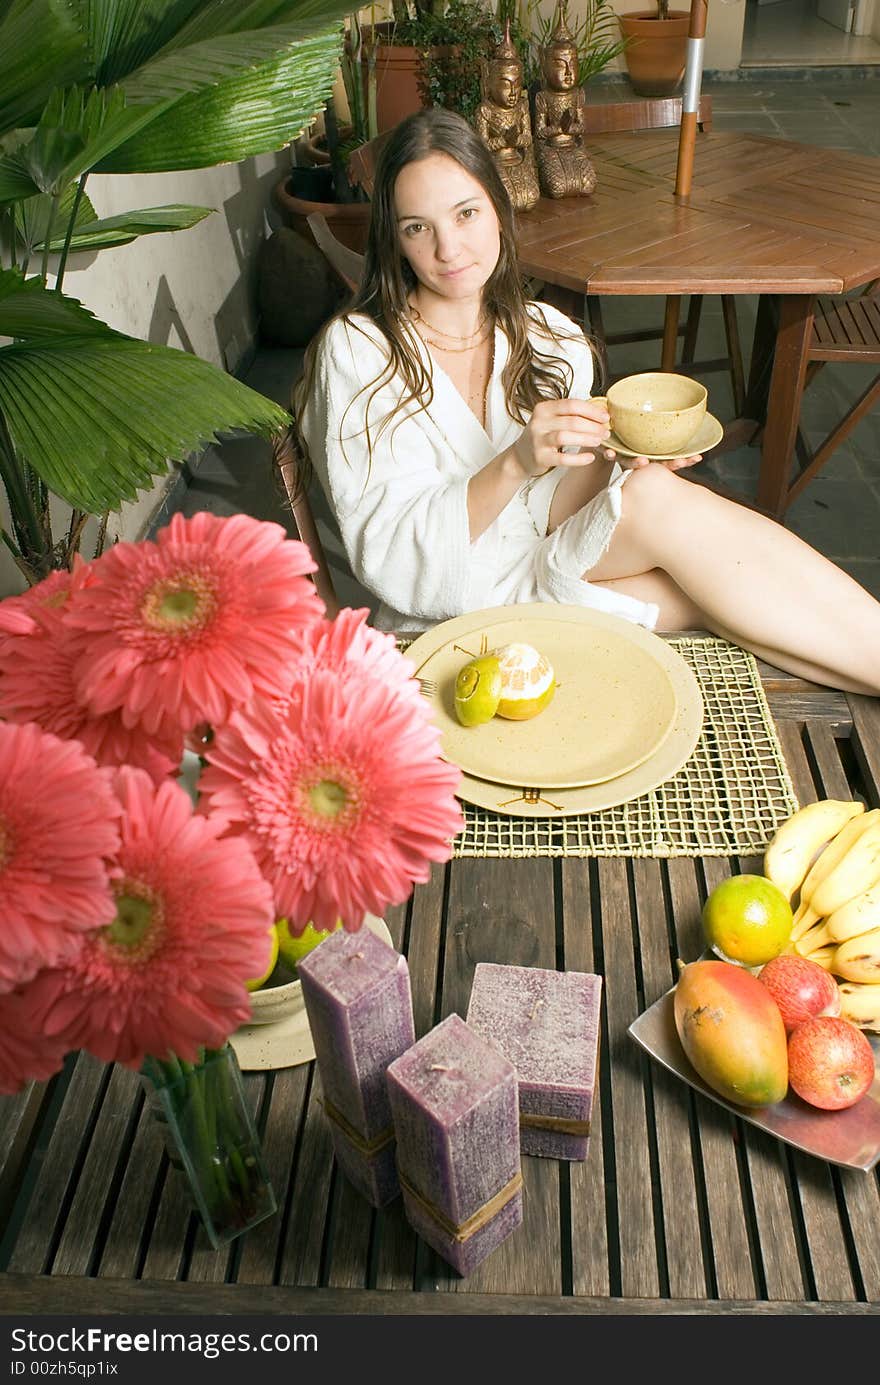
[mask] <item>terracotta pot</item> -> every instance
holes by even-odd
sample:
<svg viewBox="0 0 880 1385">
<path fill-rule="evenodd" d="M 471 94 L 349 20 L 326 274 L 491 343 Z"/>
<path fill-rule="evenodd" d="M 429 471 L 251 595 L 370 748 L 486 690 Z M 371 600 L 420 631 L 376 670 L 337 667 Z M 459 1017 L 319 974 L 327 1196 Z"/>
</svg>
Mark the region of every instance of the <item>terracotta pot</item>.
<svg viewBox="0 0 880 1385">
<path fill-rule="evenodd" d="M 365 250 L 371 207 L 368 202 L 343 203 L 310 201 L 291 192 L 289 175 L 275 184 L 272 194 L 274 204 L 283 216 L 285 224 L 308 238 L 313 239 L 307 220 L 308 215 L 316 213 L 323 215 L 334 236 L 344 245 L 360 254 Z"/>
<path fill-rule="evenodd" d="M 624 50 L 623 55 L 627 66 L 630 83 L 637 95 L 663 97 L 676 93 L 682 81 L 686 64 L 687 42 L 690 17 L 688 12 L 672 11 L 667 19 L 658 19 L 654 10 L 621 14 L 618 18 L 623 37 L 633 40 Z"/>
<path fill-rule="evenodd" d="M 422 101 L 417 87 L 421 63 L 419 51 L 413 47 L 379 42 L 377 47 L 375 71 L 376 75 L 377 122 L 379 134 L 392 129 L 403 119 L 422 108 Z"/>
</svg>

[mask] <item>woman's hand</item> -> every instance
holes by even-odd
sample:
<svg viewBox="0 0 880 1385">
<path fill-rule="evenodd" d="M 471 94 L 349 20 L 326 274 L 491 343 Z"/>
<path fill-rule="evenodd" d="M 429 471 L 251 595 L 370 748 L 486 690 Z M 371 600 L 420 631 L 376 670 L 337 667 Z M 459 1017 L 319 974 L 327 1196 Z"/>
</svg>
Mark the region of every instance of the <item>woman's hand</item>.
<svg viewBox="0 0 880 1385">
<path fill-rule="evenodd" d="M 601 449 L 602 455 L 612 455 L 603 446 L 610 433 L 610 421 L 604 403 L 570 398 L 556 400 L 542 400 L 537 403 L 527 425 L 513 446 L 517 462 L 528 477 L 538 476 L 559 465 L 578 467 L 591 464 Z"/>
<path fill-rule="evenodd" d="M 694 454 L 689 456 L 667 459 L 655 459 L 669 471 L 677 471 L 685 469 L 698 463 L 702 460 L 702 454 Z M 618 456 L 617 459 L 623 469 L 639 469 L 649 464 L 652 459 L 644 456 Z M 617 455 L 612 453 L 608 455 Z"/>
</svg>

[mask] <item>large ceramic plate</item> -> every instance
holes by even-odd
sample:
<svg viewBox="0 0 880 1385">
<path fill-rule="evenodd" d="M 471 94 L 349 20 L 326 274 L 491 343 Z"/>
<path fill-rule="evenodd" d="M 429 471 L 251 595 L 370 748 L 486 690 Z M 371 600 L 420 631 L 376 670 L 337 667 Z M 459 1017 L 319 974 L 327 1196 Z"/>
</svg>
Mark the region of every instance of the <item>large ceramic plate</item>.
<svg viewBox="0 0 880 1385">
<path fill-rule="evenodd" d="M 599 784 L 567 790 L 554 790 L 522 786 L 513 788 L 463 774 L 457 794 L 460 799 L 493 812 L 515 817 L 534 818 L 562 817 L 591 813 L 618 806 L 635 799 L 664 783 L 680 770 L 693 752 L 701 733 L 704 711 L 702 697 L 695 675 L 683 658 L 662 641 L 665 652 L 666 667 L 676 693 L 677 711 L 672 730 L 655 753 L 631 771 Z"/>
<path fill-rule="evenodd" d="M 880 1160 L 880 1075 L 876 1074 L 872 1088 L 859 1102 L 844 1111 L 828 1112 L 812 1107 L 791 1092 L 780 1102 L 770 1107 L 751 1109 L 732 1105 L 705 1084 L 688 1062 L 675 1029 L 672 989 L 629 1025 L 629 1034 L 661 1065 L 712 1100 L 751 1124 L 801 1150 L 834 1164 L 869 1171 Z M 868 1033 L 875 1055 L 875 1064 L 880 1051 L 880 1037 Z"/>
<path fill-rule="evenodd" d="M 407 653 L 416 664 L 441 732 L 443 755 L 472 777 L 520 788 L 569 789 L 605 782 L 633 769 L 654 754 L 672 730 L 678 706 L 659 638 L 627 620 L 578 607 L 527 605 L 492 609 L 452 620 L 431 633 L 444 633 L 443 643 L 428 652 L 414 644 Z M 453 699 L 455 677 L 468 660 L 484 651 L 516 640 L 532 644 L 550 660 L 558 683 L 553 701 L 536 717 L 520 723 L 497 717 L 477 727 L 462 727 L 455 713 Z"/>
</svg>

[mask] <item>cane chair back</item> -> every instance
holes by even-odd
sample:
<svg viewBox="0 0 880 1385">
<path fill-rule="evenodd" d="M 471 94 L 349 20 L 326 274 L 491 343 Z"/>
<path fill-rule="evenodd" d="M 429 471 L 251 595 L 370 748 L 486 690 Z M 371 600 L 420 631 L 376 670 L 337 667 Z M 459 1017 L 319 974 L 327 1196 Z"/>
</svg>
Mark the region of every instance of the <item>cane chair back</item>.
<svg viewBox="0 0 880 1385">
<path fill-rule="evenodd" d="M 297 537 L 307 546 L 316 565 L 316 571 L 311 575 L 318 593 L 325 605 L 328 618 L 334 618 L 339 611 L 341 604 L 336 593 L 327 558 L 318 530 L 307 492 L 307 480 L 305 463 L 291 425 L 284 433 L 276 437 L 273 443 L 273 469 L 283 503 L 291 512 Z"/>
</svg>

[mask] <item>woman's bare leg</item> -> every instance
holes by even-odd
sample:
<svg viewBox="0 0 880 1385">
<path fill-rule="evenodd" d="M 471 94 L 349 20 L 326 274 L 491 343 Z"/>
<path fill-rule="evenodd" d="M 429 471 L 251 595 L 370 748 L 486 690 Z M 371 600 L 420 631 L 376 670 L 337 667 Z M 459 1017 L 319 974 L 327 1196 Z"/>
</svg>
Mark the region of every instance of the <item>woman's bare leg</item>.
<svg viewBox="0 0 880 1385">
<path fill-rule="evenodd" d="M 657 464 L 633 472 L 622 489 L 622 516 L 605 554 L 584 578 L 635 595 L 634 587 L 623 583 L 661 568 L 704 618 L 699 622 L 782 668 L 849 691 L 880 694 L 880 604 L 853 579 L 789 531 L 760 514 L 675 475 Z"/>
</svg>

